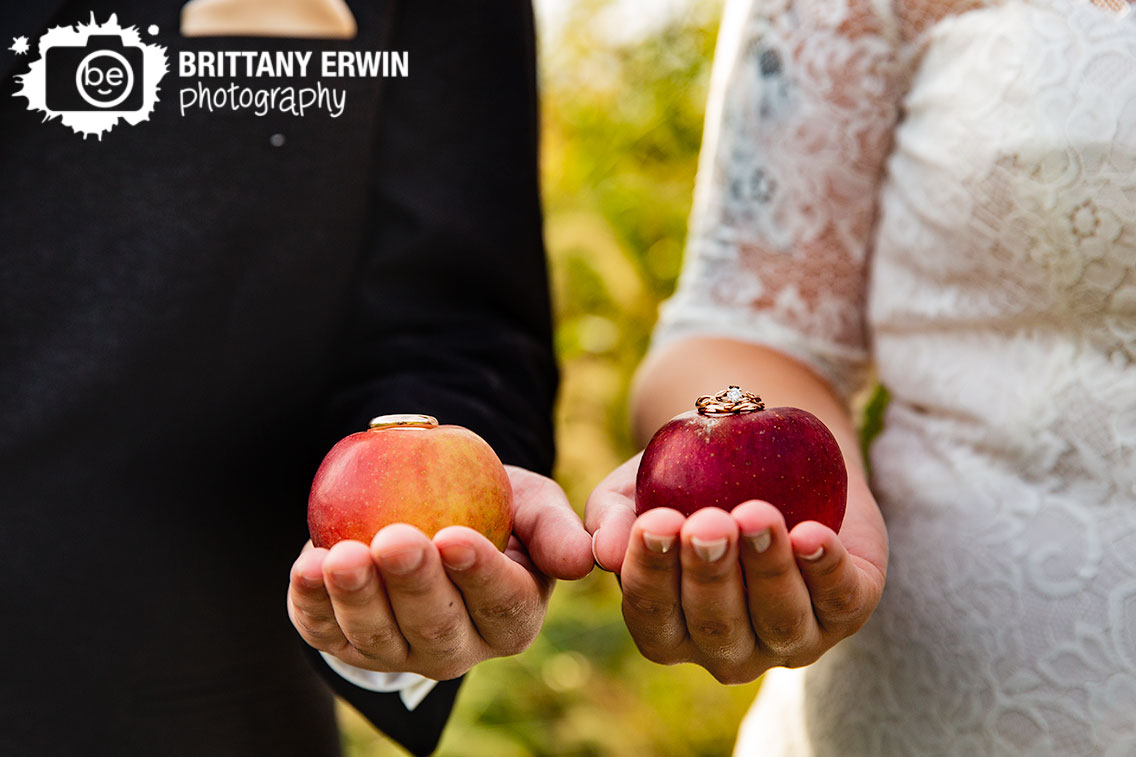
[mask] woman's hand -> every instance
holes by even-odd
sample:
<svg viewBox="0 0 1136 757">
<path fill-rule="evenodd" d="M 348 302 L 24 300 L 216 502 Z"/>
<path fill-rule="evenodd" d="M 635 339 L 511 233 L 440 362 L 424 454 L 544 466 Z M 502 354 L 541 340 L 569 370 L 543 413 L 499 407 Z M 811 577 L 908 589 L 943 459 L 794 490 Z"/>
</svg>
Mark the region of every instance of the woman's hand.
<svg viewBox="0 0 1136 757">
<path fill-rule="evenodd" d="M 292 568 L 287 611 L 296 629 L 310 645 L 356 667 L 385 672 L 413 672 L 439 681 L 458 677 L 482 660 L 519 653 L 531 643 L 541 626 L 555 578 L 578 579 L 588 574 L 592 565 L 589 538 L 560 487 L 548 478 L 514 466 L 506 466 L 513 488 L 515 508 L 514 535 L 503 555 L 484 536 L 466 527 L 443 528 L 431 540 L 411 525 L 395 524 L 382 529 L 369 545 L 345 540 L 328 549 L 306 545 Z"/>
<path fill-rule="evenodd" d="M 691 662 L 701 665 L 724 684 L 750 682 L 773 666 L 805 666 L 864 624 L 878 603 L 884 584 L 887 559 L 886 531 L 876 503 L 861 477 L 850 471 L 848 507 L 840 535 L 816 522 L 803 522 L 788 533 L 781 513 L 767 502 L 742 502 L 730 512 L 708 507 L 687 517 L 674 510 L 659 508 L 635 517 L 634 500 L 635 479 L 641 454 L 621 465 L 595 488 L 587 503 L 586 527 L 593 535 L 593 551 L 598 566 L 621 575 L 624 619 L 637 646 L 647 659 L 664 664 Z"/>
</svg>

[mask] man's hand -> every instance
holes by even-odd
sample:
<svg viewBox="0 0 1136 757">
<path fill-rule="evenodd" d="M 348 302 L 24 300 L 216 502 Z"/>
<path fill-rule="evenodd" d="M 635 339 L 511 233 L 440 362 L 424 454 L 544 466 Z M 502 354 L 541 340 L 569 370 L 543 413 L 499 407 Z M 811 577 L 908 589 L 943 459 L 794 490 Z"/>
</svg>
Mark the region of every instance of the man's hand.
<svg viewBox="0 0 1136 757">
<path fill-rule="evenodd" d="M 307 643 L 353 666 L 382 672 L 412 672 L 437 680 L 454 679 L 485 659 L 519 653 L 531 643 L 541 626 L 555 578 L 580 579 L 590 571 L 593 559 L 589 538 L 560 487 L 552 480 L 518 467 L 506 466 L 514 492 L 514 534 L 504 555 L 479 533 L 458 525 L 440 530 L 432 541 L 412 525 L 394 524 L 378 532 L 369 546 L 357 541 L 342 541 L 327 549 L 306 545 L 292 568 L 288 597 L 289 617 Z"/>
<path fill-rule="evenodd" d="M 595 488 L 587 504 L 586 526 L 593 535 L 593 552 L 600 567 L 621 574 L 624 619 L 643 656 L 663 664 L 691 662 L 701 665 L 724 684 L 750 682 L 773 666 L 805 666 L 864 624 L 880 600 L 886 571 L 887 539 L 881 515 L 865 483 L 850 470 L 848 509 L 839 535 L 817 522 L 803 522 L 788 533 L 781 512 L 767 502 L 742 502 L 730 512 L 708 507 L 687 517 L 672 509 L 660 508 L 635 516 L 634 492 L 640 454 L 619 467 Z"/>
</svg>

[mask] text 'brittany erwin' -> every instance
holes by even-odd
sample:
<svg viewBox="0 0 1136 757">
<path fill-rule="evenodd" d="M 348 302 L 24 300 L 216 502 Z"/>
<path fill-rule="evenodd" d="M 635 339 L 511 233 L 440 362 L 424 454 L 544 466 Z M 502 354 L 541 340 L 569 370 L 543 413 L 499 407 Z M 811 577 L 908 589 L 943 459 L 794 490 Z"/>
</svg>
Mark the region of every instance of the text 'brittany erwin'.
<svg viewBox="0 0 1136 757">
<path fill-rule="evenodd" d="M 305 77 L 309 75 L 309 67 L 312 63 L 313 51 L 180 51 L 179 56 L 179 77 L 217 78 L 226 77 L 277 78 Z M 314 69 L 310 75 L 330 78 L 409 77 L 409 57 L 406 51 L 361 51 L 327 50 L 321 52 L 318 59 L 318 74 Z"/>
</svg>

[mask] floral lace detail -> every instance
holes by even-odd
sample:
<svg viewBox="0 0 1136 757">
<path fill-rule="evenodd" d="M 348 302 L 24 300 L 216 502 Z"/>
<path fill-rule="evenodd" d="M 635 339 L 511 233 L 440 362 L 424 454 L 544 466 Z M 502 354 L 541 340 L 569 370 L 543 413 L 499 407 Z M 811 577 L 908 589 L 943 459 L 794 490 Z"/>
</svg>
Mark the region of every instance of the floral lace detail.
<svg viewBox="0 0 1136 757">
<path fill-rule="evenodd" d="M 874 488 L 887 520 L 893 555 L 883 602 L 867 626 L 805 671 L 773 671 L 738 741 L 740 754 L 1136 754 L 1136 314 L 1136 18 L 1075 0 L 878 0 L 785 0 L 730 3 L 721 36 L 687 258 L 678 293 L 663 309 L 656 344 L 694 334 L 726 336 L 771 346 L 804 361 L 845 394 L 855 389 L 870 362 L 893 394 L 884 429 L 873 448 Z"/>
<path fill-rule="evenodd" d="M 757 335 L 808 362 L 837 387 L 848 393 L 860 385 L 867 362 L 864 325 L 864 279 L 877 187 L 900 104 L 893 96 L 900 70 L 880 19 L 837 1 L 813 4 L 763 3 L 745 18 L 740 35 L 724 29 L 715 75 L 723 79 L 713 90 L 697 193 L 687 267 L 673 302 L 667 304 L 657 343 L 707 328 L 727 326 L 733 337 L 755 339 Z M 802 350 L 795 335 L 811 336 L 809 349 Z"/>
</svg>

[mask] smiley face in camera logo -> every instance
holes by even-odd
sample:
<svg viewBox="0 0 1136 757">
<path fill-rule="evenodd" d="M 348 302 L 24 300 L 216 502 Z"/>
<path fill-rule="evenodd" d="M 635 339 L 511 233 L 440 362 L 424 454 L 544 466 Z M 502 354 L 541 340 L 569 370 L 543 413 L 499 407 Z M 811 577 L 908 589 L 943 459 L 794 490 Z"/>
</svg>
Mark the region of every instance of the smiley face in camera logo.
<svg viewBox="0 0 1136 757">
<path fill-rule="evenodd" d="M 17 77 L 22 87 L 14 96 L 27 98 L 29 110 L 44 112 L 44 121 L 58 118 L 64 124 L 85 137 L 92 134 L 100 139 L 121 120 L 133 125 L 148 119 L 158 99 L 159 83 L 168 71 L 166 48 L 157 45 L 143 43 L 136 27 L 121 27 L 114 14 L 103 24 L 97 23 L 92 13 L 91 23 L 51 28 L 39 40 L 40 59 L 31 64 L 28 73 Z"/>
</svg>

